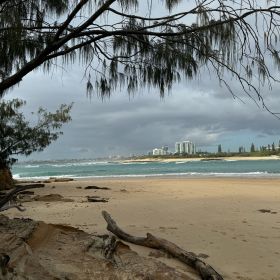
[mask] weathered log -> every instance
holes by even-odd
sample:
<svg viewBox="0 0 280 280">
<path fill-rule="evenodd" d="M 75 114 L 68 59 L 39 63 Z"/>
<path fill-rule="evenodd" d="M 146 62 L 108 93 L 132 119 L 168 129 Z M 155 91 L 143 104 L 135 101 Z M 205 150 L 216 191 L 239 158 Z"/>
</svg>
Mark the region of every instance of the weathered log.
<svg viewBox="0 0 280 280">
<path fill-rule="evenodd" d="M 102 198 L 98 196 L 87 196 L 88 203 L 89 202 L 99 202 L 106 203 L 110 200 L 109 199 L 105 198 Z"/>
<path fill-rule="evenodd" d="M 15 188 L 9 192 L 2 198 L 1 197 L 0 204 L 0 212 L 6 210 L 10 208 L 15 207 L 20 210 L 20 209 L 22 210 L 24 209 L 17 206 L 14 204 L 7 206 L 5 206 L 8 202 L 12 200 L 17 194 L 28 189 L 39 188 L 46 186 L 43 184 L 31 184 L 29 185 L 25 185 L 19 186 Z"/>
<path fill-rule="evenodd" d="M 88 186 L 83 189 L 87 189 L 102 190 L 110 190 L 110 188 L 106 187 L 91 186 Z"/>
<path fill-rule="evenodd" d="M 122 230 L 112 218 L 108 212 L 102 210 L 102 214 L 107 223 L 107 229 L 118 237 L 123 240 L 134 244 L 143 246 L 155 249 L 158 249 L 165 252 L 181 261 L 191 267 L 199 273 L 201 279 L 206 280 L 223 280 L 223 277 L 212 267 L 201 260 L 193 253 L 187 251 L 179 247 L 175 244 L 167 240 L 160 238 L 158 238 L 147 232 L 147 237 L 137 237 L 130 235 Z"/>
<path fill-rule="evenodd" d="M 36 188 L 40 188 L 45 186 L 45 184 L 41 183 L 33 183 L 31 184 L 22 184 L 24 185 L 20 184 L 16 184 L 15 187 L 18 188 L 23 187 Z"/>
</svg>

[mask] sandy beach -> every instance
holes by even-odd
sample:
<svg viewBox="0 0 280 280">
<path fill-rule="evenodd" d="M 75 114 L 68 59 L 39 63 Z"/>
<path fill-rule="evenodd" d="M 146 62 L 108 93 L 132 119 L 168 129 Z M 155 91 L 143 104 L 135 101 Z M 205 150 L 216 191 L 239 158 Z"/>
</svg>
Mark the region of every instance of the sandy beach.
<svg viewBox="0 0 280 280">
<path fill-rule="evenodd" d="M 97 179 L 55 183 L 46 184 L 46 188 L 35 190 L 36 195 L 59 194 L 65 198 L 74 200 L 74 202 L 61 201 L 57 202 L 48 202 L 36 201 L 23 203 L 27 210 L 22 213 L 12 209 L 4 213 L 10 217 L 27 217 L 49 223 L 70 225 L 91 233 L 106 234 L 106 224 L 101 215 L 102 210 L 107 210 L 124 230 L 136 236 L 142 236 L 149 232 L 157 236 L 165 238 L 177 244 L 187 250 L 203 256 L 205 260 L 221 273 L 225 279 L 260 280 L 280 280 L 279 258 L 280 254 L 280 179 L 224 178 L 120 178 L 118 179 Z M 108 203 L 94 203 L 86 201 L 89 194 L 110 199 Z M 148 256 L 151 250 L 137 246 L 129 245 L 135 250 L 142 255 Z M 168 259 L 164 259 L 168 264 L 183 270 L 187 269 L 178 262 Z M 107 187 L 111 190 L 87 190 L 83 188 L 91 185 L 102 187 Z M 197 279 L 193 274 L 193 279 Z"/>
<path fill-rule="evenodd" d="M 177 161 L 183 162 L 204 161 L 218 160 L 235 161 L 240 161 L 244 160 L 245 161 L 274 160 L 280 160 L 280 157 L 276 155 L 271 155 L 273 156 L 250 156 L 252 157 L 247 156 L 243 156 L 223 157 L 209 158 L 197 157 L 193 157 L 189 158 L 183 157 L 170 158 L 166 157 L 167 158 L 162 157 L 156 158 L 158 157 L 151 157 L 135 159 L 123 160 L 121 162 L 133 163 L 134 162 L 179 162 Z"/>
</svg>

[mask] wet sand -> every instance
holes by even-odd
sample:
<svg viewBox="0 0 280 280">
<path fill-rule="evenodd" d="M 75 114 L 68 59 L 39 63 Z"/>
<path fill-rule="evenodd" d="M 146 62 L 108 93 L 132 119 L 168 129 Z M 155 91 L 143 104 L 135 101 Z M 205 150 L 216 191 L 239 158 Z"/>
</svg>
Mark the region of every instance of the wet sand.
<svg viewBox="0 0 280 280">
<path fill-rule="evenodd" d="M 101 215 L 103 209 L 109 212 L 122 228 L 133 235 L 142 236 L 149 232 L 157 236 L 165 238 L 188 250 L 200 255 L 223 275 L 225 279 L 258 280 L 280 280 L 280 179 L 224 178 L 152 178 L 122 179 L 98 179 L 46 184 L 46 188 L 35 190 L 37 195 L 54 194 L 59 194 L 68 200 L 73 198 L 74 202 L 61 201 L 53 202 L 36 201 L 23 203 L 28 210 L 22 213 L 12 209 L 4 213 L 11 217 L 26 217 L 51 223 L 58 223 L 74 226 L 91 233 L 106 234 L 106 224 Z M 109 198 L 109 203 L 97 203 L 87 202 L 87 195 Z M 134 246 L 130 246 L 142 255 L 148 255 L 152 250 Z M 100 187 L 109 187 L 110 190 L 84 190 L 84 186 L 94 185 Z M 167 259 L 168 264 L 185 269 L 177 262 Z"/>
</svg>

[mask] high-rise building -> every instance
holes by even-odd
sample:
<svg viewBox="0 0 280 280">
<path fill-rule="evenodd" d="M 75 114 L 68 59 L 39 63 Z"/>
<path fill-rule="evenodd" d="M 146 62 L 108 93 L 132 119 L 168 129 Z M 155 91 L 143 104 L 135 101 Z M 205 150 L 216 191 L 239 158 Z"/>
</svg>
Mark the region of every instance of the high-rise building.
<svg viewBox="0 0 280 280">
<path fill-rule="evenodd" d="M 175 145 L 175 153 L 182 154 L 195 154 L 196 152 L 196 148 L 195 144 L 190 141 L 184 141 L 180 142 L 176 142 Z"/>
<path fill-rule="evenodd" d="M 176 142 L 175 145 L 175 153 L 176 153 L 180 154 L 181 152 L 179 151 L 181 151 L 180 147 L 180 145 L 181 147 L 180 142 Z"/>
<path fill-rule="evenodd" d="M 153 149 L 152 154 L 155 155 L 168 155 L 168 146 L 164 146 L 161 148 L 157 148 Z"/>
</svg>

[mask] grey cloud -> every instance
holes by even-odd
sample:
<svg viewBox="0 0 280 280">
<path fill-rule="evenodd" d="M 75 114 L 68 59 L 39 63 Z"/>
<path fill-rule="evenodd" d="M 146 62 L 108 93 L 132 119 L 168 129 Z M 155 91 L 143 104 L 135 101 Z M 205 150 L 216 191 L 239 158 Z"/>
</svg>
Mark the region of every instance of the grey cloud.
<svg viewBox="0 0 280 280">
<path fill-rule="evenodd" d="M 25 78 L 18 88 L 14 88 L 13 92 L 7 94 L 6 98 L 20 97 L 28 101 L 25 112 L 35 111 L 40 105 L 54 111 L 60 103 L 67 103 L 74 102 L 72 114 L 73 121 L 63 128 L 64 134 L 60 139 L 41 154 L 32 155 L 31 158 L 49 159 L 54 158 L 96 157 L 104 155 L 117 154 L 128 155 L 132 153 L 138 154 L 145 153 L 155 147 L 167 144 L 172 150 L 176 141 L 186 139 L 194 140 L 198 145 L 208 148 L 224 141 L 225 145 L 230 140 L 246 131 L 252 138 L 256 137 L 266 143 L 277 141 L 280 133 L 280 122 L 263 109 L 257 107 L 249 98 L 243 97 L 247 104 L 242 103 L 238 99 L 234 100 L 225 87 L 220 87 L 216 79 L 207 77 L 192 81 L 185 81 L 174 86 L 171 94 L 161 100 L 157 91 L 152 88 L 149 92 L 144 88 L 133 97 L 129 98 L 125 91 L 116 92 L 110 99 L 103 102 L 94 96 L 90 99 L 86 97 L 85 86 L 81 79 L 81 67 L 75 67 L 62 75 L 58 72 L 52 75 L 44 75 L 39 70 Z M 269 106 L 276 110 L 279 104 L 279 85 L 275 84 L 271 92 L 264 91 L 265 100 Z M 241 95 L 239 86 L 235 85 L 236 93 Z M 258 137 L 263 134 L 263 138 Z"/>
</svg>

